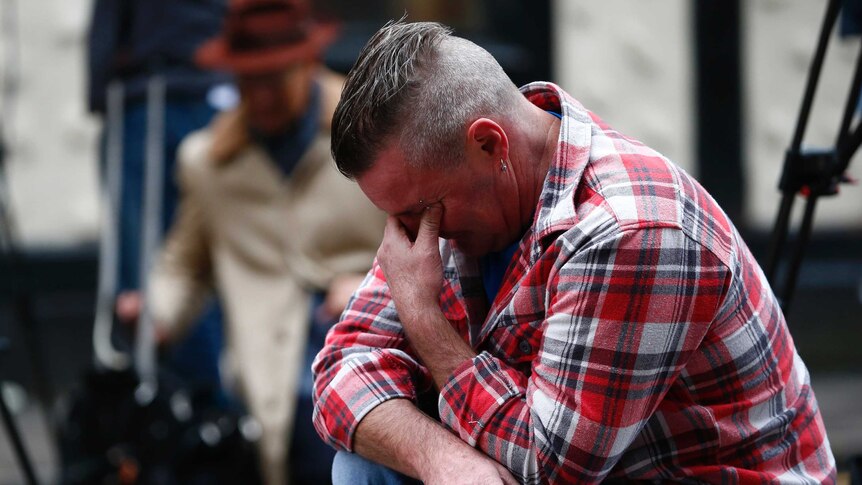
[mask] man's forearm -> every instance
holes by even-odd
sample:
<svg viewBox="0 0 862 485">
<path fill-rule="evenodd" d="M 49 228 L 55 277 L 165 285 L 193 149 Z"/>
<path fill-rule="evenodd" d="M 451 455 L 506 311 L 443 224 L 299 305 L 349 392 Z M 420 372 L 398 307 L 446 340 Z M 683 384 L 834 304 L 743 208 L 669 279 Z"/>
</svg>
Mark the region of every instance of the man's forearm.
<svg viewBox="0 0 862 485">
<path fill-rule="evenodd" d="M 364 457 L 415 478 L 420 478 L 422 472 L 427 466 L 428 459 L 424 455 L 434 448 L 428 445 L 435 441 L 443 443 L 454 441 L 451 445 L 468 446 L 436 422 L 422 412 L 411 402 L 405 399 L 393 399 L 380 404 L 365 416 L 357 427 L 354 439 L 354 451 Z"/>
<path fill-rule="evenodd" d="M 434 307 L 401 315 L 402 323 L 408 340 L 420 359 L 430 372 L 438 389 L 442 388 L 448 381 L 456 368 L 476 355 L 472 348 L 464 341 L 438 308 Z"/>
<path fill-rule="evenodd" d="M 355 432 L 353 449 L 359 455 L 427 483 L 455 483 L 453 477 L 476 477 L 464 483 L 516 483 L 504 467 L 470 446 L 419 410 L 413 403 L 405 399 L 393 399 L 378 405 L 362 419 Z"/>
<path fill-rule="evenodd" d="M 463 363 L 475 356 L 475 352 L 461 337 L 441 311 L 439 299 L 443 282 L 442 262 L 439 247 L 439 226 L 442 214 L 442 204 L 436 203 L 426 206 L 414 242 L 408 237 L 406 229 L 396 217 L 389 215 L 381 246 L 378 251 L 377 260 L 384 273 L 398 315 L 410 344 L 431 373 L 438 389 L 446 383 L 454 370 Z"/>
</svg>

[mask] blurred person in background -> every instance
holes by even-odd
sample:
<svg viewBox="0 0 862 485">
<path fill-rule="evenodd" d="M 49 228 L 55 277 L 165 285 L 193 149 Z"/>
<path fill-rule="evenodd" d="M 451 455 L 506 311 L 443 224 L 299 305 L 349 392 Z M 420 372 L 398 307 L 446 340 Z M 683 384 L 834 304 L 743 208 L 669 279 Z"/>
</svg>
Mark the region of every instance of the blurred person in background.
<svg viewBox="0 0 862 485">
<path fill-rule="evenodd" d="M 555 84 L 537 81 L 518 89 L 490 53 L 439 24 L 393 22 L 380 29 L 364 47 L 348 76 L 333 119 L 332 151 L 340 171 L 355 179 L 368 198 L 389 215 L 375 265 L 332 330 L 315 362 L 315 427 L 339 451 L 332 470 L 334 483 L 412 483 L 412 477 L 427 483 L 627 483 L 631 481 L 733 483 L 835 483 L 835 464 L 807 368 L 797 352 L 780 307 L 753 255 L 721 208 L 695 180 L 656 151 L 617 132 Z M 416 395 L 430 388 L 439 390 L 439 422 L 420 411 Z"/>
<path fill-rule="evenodd" d="M 170 231 L 151 280 L 148 298 L 161 340 L 171 343 L 187 332 L 206 295 L 214 288 L 224 306 L 227 367 L 246 406 L 262 427 L 260 446 L 263 473 L 267 484 L 328 482 L 333 451 L 318 438 L 310 422 L 313 408 L 310 366 L 326 334 L 369 268 L 381 238 L 385 216 L 367 200 L 357 186 L 339 174 L 330 155 L 330 122 L 344 78 L 322 67 L 321 52 L 336 38 L 337 24 L 314 18 L 310 3 L 302 0 L 239 0 L 230 4 L 223 33 L 202 46 L 197 55 L 200 65 L 228 70 L 235 76 L 240 94 L 239 107 L 218 115 L 208 127 L 187 137 L 179 151 L 179 180 L 181 200 L 176 221 Z M 134 319 L 140 311 L 140 296 L 130 294 L 121 312 L 125 319 Z"/>
<path fill-rule="evenodd" d="M 194 61 L 195 49 L 220 30 L 226 9 L 226 0 L 96 0 L 93 7 L 88 43 L 88 100 L 91 111 L 102 115 L 105 122 L 101 155 L 104 168 L 107 151 L 104 144 L 111 130 L 122 129 L 122 137 L 118 274 L 118 305 L 122 307 L 125 292 L 136 290 L 140 284 L 140 258 L 143 222 L 142 216 L 149 113 L 148 102 L 153 101 L 163 108 L 163 131 L 159 137 L 163 167 L 161 227 L 162 232 L 172 223 L 177 202 L 176 155 L 179 144 L 188 134 L 205 126 L 220 109 L 230 104 L 229 74 L 200 68 Z M 217 304 L 211 303 L 195 331 L 174 347 L 167 362 L 170 368 L 192 386 L 214 390 L 219 389 L 218 354 L 221 347 L 220 312 Z M 109 125 L 107 115 L 109 86 L 122 90 L 122 127 Z M 148 90 L 154 82 L 164 83 L 164 99 L 149 100 Z"/>
</svg>

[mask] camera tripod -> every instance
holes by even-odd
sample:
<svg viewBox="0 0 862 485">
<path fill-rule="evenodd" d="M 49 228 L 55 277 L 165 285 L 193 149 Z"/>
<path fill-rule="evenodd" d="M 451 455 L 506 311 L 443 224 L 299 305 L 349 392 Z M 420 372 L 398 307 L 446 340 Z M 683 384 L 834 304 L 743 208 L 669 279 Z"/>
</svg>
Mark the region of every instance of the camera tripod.
<svg viewBox="0 0 862 485">
<path fill-rule="evenodd" d="M 38 483 L 32 465 L 30 458 L 23 443 L 18 427 L 2 393 L 2 387 L 0 387 L 0 414 L 2 418 L 5 430 L 13 446 L 16 457 L 28 484 L 34 484 Z M 6 339 L 0 337 L 0 356 L 8 349 L 8 343 Z"/>
<path fill-rule="evenodd" d="M 837 195 L 840 184 L 851 181 L 845 173 L 852 157 L 862 143 L 862 121 L 851 127 L 859 102 L 862 79 L 862 50 L 859 52 L 852 81 L 834 147 L 811 149 L 801 147 L 830 36 L 841 9 L 841 0 L 830 0 L 827 7 L 818 42 L 812 62 L 794 135 L 786 154 L 779 184 L 782 196 L 778 214 L 772 234 L 766 267 L 766 275 L 775 290 L 785 314 L 791 305 L 801 264 L 811 235 L 816 205 L 820 197 Z M 801 194 L 807 198 L 799 231 L 784 276 L 784 283 L 779 287 L 776 280 L 777 270 L 786 245 L 792 208 L 797 194 Z"/>
</svg>

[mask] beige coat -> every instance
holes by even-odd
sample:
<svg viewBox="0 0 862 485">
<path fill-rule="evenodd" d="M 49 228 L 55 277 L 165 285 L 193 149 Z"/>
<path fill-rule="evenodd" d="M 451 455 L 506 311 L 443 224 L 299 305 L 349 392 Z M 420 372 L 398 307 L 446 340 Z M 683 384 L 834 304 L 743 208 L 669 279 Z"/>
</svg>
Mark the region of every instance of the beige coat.
<svg viewBox="0 0 862 485">
<path fill-rule="evenodd" d="M 226 354 L 248 408 L 262 426 L 261 451 L 267 483 L 284 482 L 288 438 L 292 431 L 296 397 L 310 317 L 310 292 L 325 290 L 334 276 L 344 273 L 364 273 L 369 269 L 382 235 L 385 218 L 363 195 L 356 184 L 341 176 L 331 158 L 327 119 L 325 127 L 289 177 L 285 177 L 260 147 L 248 144 L 225 162 L 215 162 L 210 155 L 214 136 L 210 128 L 187 137 L 180 148 L 179 177 L 181 200 L 176 221 L 168 237 L 150 285 L 149 301 L 156 320 L 170 339 L 185 331 L 213 286 L 217 289 L 226 317 Z"/>
</svg>

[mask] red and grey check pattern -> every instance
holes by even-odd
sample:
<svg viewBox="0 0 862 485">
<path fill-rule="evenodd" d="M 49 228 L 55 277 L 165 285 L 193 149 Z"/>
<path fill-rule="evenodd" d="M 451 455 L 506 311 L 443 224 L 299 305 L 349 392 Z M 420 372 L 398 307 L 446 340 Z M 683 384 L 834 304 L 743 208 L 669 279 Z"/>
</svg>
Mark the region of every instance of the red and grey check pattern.
<svg viewBox="0 0 862 485">
<path fill-rule="evenodd" d="M 797 353 L 779 307 L 757 263 L 723 212 L 696 181 L 651 149 L 612 130 L 554 84 L 534 83 L 521 90 L 536 106 L 563 114 L 558 148 L 539 201 L 534 223 L 522 240 L 495 301 L 488 307 L 476 264 L 441 239 L 445 281 L 440 303 L 445 316 L 479 355 L 458 367 L 440 393 L 439 410 L 444 426 L 506 466 L 524 483 L 594 483 L 606 479 L 676 480 L 718 483 L 826 483 L 835 481 L 835 465 L 807 371 Z M 350 451 L 357 423 L 375 406 L 391 398 L 412 398 L 432 382 L 406 341 L 380 268 L 375 265 L 316 359 L 316 427 L 327 443 Z"/>
</svg>

